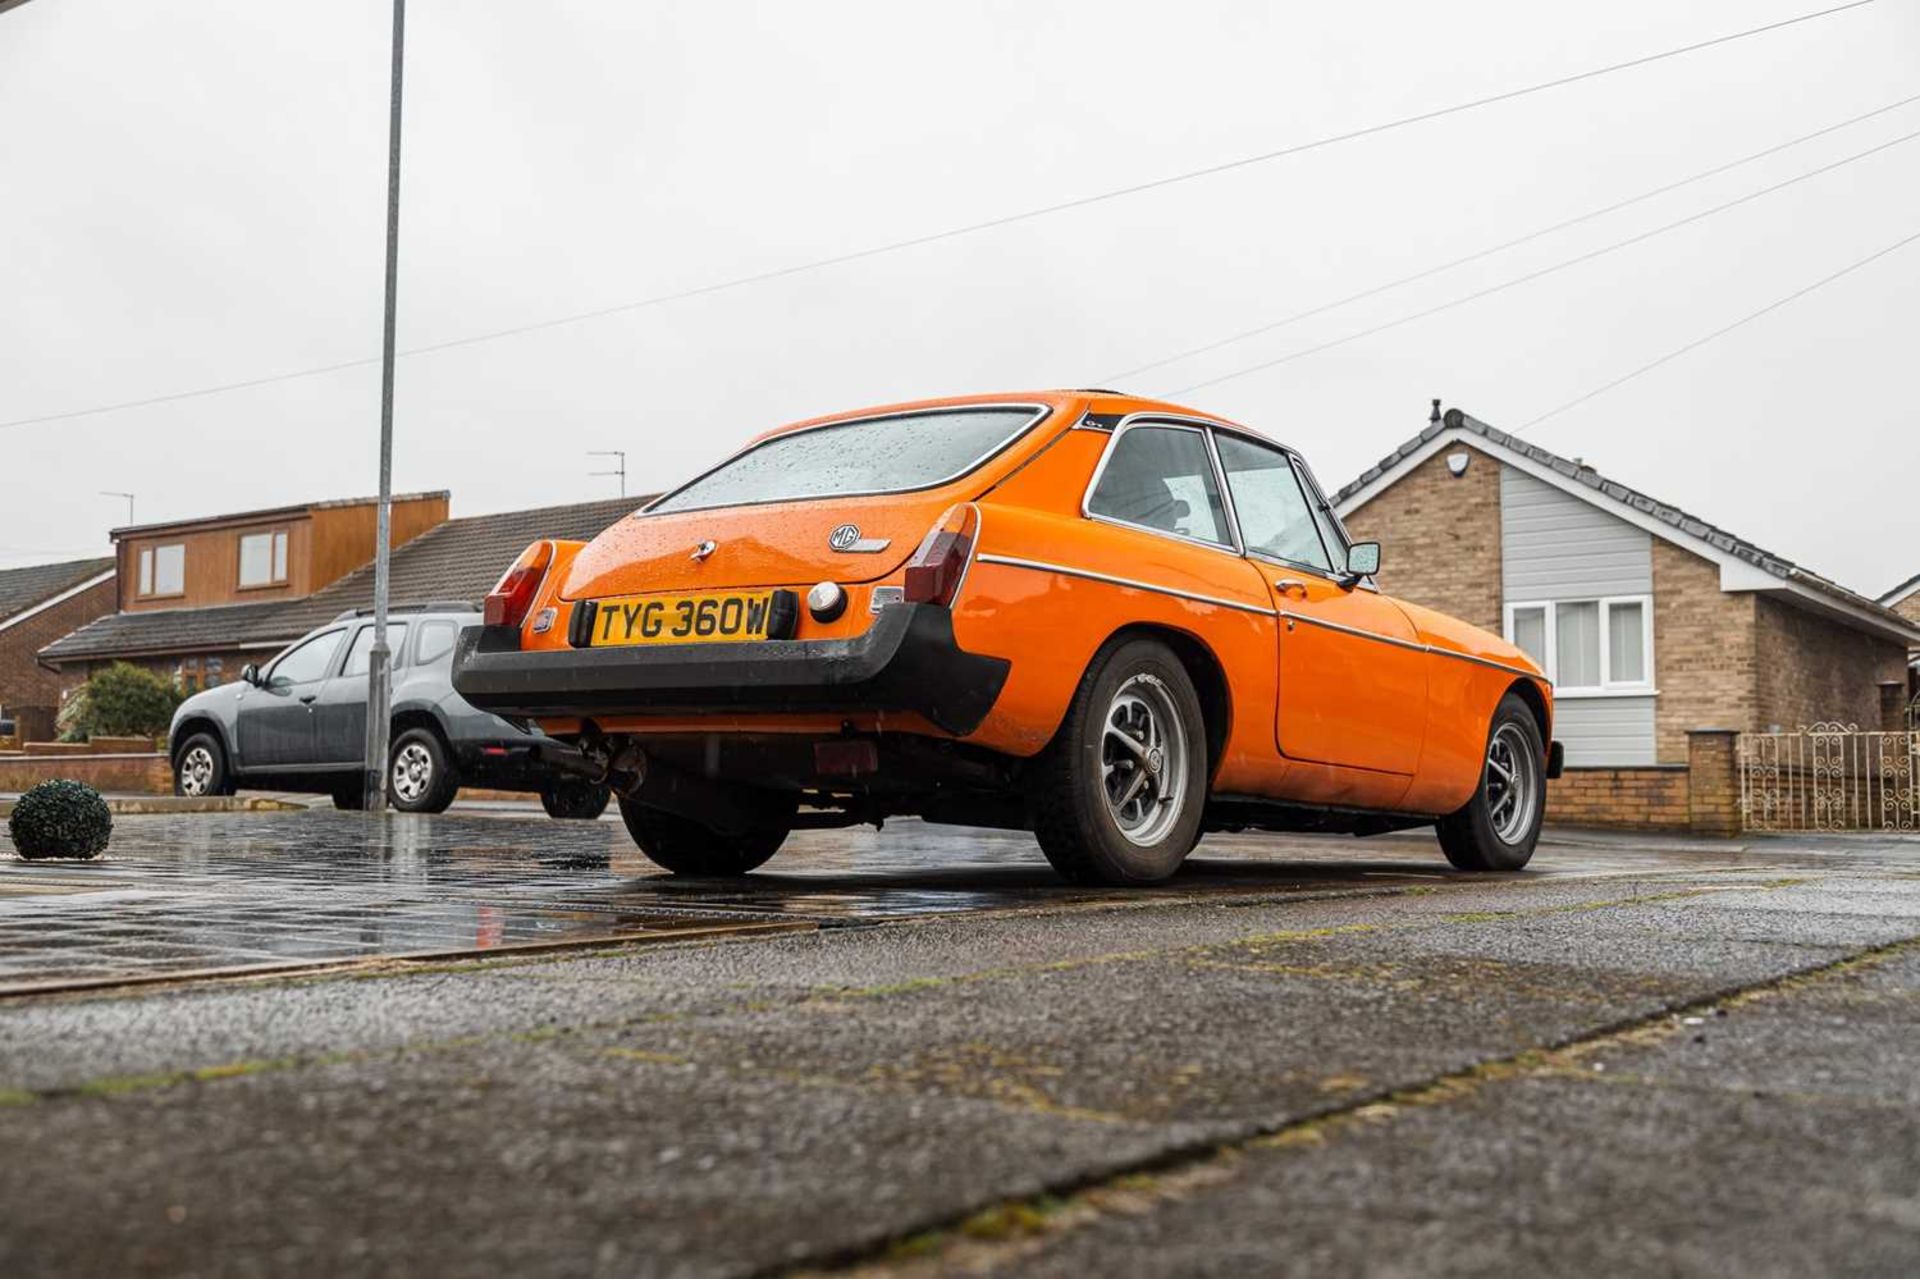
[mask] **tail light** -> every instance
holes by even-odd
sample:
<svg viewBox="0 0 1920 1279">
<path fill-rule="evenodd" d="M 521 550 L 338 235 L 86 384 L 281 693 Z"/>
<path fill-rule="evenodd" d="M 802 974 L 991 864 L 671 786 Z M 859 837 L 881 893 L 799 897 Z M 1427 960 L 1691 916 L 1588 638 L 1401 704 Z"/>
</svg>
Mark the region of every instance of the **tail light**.
<svg viewBox="0 0 1920 1279">
<path fill-rule="evenodd" d="M 484 605 L 484 621 L 486 625 L 520 628 L 539 592 L 545 576 L 554 559 L 555 548 L 551 541 L 537 541 L 525 549 L 486 597 Z"/>
<path fill-rule="evenodd" d="M 950 605 L 956 596 L 970 560 L 980 520 L 977 508 L 969 502 L 951 507 L 929 532 L 909 561 L 905 571 L 904 598 L 906 602 Z"/>
</svg>

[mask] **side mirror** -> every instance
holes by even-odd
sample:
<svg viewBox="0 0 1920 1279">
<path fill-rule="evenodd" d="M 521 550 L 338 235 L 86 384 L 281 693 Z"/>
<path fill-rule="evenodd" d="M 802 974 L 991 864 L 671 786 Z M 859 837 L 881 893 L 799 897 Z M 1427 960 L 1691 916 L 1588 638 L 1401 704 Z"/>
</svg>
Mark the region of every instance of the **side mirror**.
<svg viewBox="0 0 1920 1279">
<path fill-rule="evenodd" d="M 261 686 L 261 677 L 258 665 L 249 662 L 241 670 L 240 677 L 247 684 L 257 687 Z"/>
<path fill-rule="evenodd" d="M 1347 558 L 1347 573 L 1357 578 L 1372 576 L 1379 571 L 1381 555 L 1380 543 L 1374 542 L 1360 542 L 1350 546 Z"/>
</svg>

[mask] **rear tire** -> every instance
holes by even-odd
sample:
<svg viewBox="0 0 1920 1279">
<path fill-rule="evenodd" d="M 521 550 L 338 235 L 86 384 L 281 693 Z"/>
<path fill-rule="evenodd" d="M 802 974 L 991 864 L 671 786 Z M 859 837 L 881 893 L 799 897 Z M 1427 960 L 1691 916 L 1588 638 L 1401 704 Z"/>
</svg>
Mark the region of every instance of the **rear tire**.
<svg viewBox="0 0 1920 1279">
<path fill-rule="evenodd" d="M 422 727 L 405 730 L 393 744 L 387 776 L 389 803 L 401 812 L 434 814 L 442 812 L 451 804 L 459 786 L 459 781 L 447 752 L 436 732 Z"/>
<path fill-rule="evenodd" d="M 1035 833 L 1049 862 L 1069 882 L 1120 886 L 1150 884 L 1170 878 L 1198 841 L 1210 773 L 1203 713 L 1191 680 L 1177 656 L 1159 640 L 1138 638 L 1110 642 L 1090 663 L 1059 732 L 1039 760 L 1033 797 Z"/>
<path fill-rule="evenodd" d="M 677 875 L 718 878 L 743 876 L 763 864 L 777 852 L 791 831 L 791 809 L 773 817 L 758 829 L 742 835 L 723 834 L 692 820 L 621 797 L 618 804 L 627 829 L 644 855 L 661 867 Z"/>
<path fill-rule="evenodd" d="M 210 797 L 230 795 L 234 789 L 228 771 L 225 752 L 218 739 L 210 733 L 202 732 L 190 736 L 182 745 L 174 760 L 174 795 L 191 797 Z"/>
<path fill-rule="evenodd" d="M 550 817 L 559 820 L 596 820 L 602 815 L 610 802 L 611 792 L 608 786 L 581 780 L 568 779 L 551 782 L 542 790 L 540 796 L 543 808 Z"/>
<path fill-rule="evenodd" d="M 1500 701 L 1491 722 L 1481 776 L 1472 798 L 1461 808 L 1436 824 L 1440 843 L 1449 862 L 1459 870 L 1517 872 L 1529 862 L 1537 842 L 1545 811 L 1545 752 L 1538 724 L 1525 702 L 1511 692 Z"/>
</svg>

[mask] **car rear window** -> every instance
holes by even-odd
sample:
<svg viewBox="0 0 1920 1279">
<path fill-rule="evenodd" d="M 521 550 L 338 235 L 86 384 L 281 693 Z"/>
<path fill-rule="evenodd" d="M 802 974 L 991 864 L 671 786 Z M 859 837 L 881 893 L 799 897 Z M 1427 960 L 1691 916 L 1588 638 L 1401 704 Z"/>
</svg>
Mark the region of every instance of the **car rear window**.
<svg viewBox="0 0 1920 1279">
<path fill-rule="evenodd" d="M 648 514 L 788 500 L 904 491 L 935 486 L 966 474 L 1008 445 L 1041 415 L 1035 408 L 993 408 L 918 413 L 834 424 L 779 436 L 757 445 L 648 507 Z"/>
<path fill-rule="evenodd" d="M 457 638 L 457 627 L 453 622 L 439 621 L 423 622 L 416 657 L 417 664 L 424 666 L 432 664 L 447 656 L 454 648 Z"/>
</svg>

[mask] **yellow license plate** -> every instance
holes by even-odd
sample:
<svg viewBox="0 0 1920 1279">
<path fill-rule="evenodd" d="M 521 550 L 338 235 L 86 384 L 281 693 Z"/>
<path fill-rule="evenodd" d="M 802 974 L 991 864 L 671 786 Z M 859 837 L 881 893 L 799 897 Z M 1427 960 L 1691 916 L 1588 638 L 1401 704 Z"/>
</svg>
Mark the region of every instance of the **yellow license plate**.
<svg viewBox="0 0 1920 1279">
<path fill-rule="evenodd" d="M 711 592 L 677 596 L 645 596 L 599 600 L 589 640 L 590 646 L 620 646 L 766 640 L 773 592 Z"/>
</svg>

